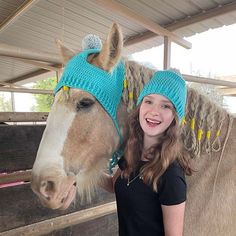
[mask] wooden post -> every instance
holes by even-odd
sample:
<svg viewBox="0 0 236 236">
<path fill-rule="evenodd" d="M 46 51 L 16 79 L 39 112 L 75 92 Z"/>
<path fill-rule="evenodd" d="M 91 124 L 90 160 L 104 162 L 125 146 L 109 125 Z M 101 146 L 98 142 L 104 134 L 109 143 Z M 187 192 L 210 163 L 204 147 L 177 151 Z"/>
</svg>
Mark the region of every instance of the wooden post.
<svg viewBox="0 0 236 236">
<path fill-rule="evenodd" d="M 164 55 L 163 68 L 166 69 L 170 68 L 171 51 L 171 40 L 166 36 L 164 36 Z"/>
<path fill-rule="evenodd" d="M 11 104 L 12 112 L 15 112 L 15 101 L 14 94 L 15 93 L 11 92 Z"/>
</svg>

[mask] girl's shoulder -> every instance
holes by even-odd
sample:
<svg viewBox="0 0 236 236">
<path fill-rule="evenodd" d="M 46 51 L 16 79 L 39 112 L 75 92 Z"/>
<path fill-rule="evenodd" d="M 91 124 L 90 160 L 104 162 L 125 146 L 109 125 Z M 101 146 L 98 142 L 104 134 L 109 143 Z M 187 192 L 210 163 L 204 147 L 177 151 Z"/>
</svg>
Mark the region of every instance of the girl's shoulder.
<svg viewBox="0 0 236 236">
<path fill-rule="evenodd" d="M 159 183 L 158 191 L 160 203 L 163 205 L 174 205 L 179 204 L 185 201 L 186 200 L 186 196 L 187 186 L 185 179 L 184 171 L 178 162 L 177 160 L 170 165 L 162 176 Z"/>
<path fill-rule="evenodd" d="M 163 176 L 175 176 L 184 177 L 185 173 L 184 175 L 184 170 L 181 166 L 177 160 L 174 161 L 174 162 L 170 164 L 164 173 Z"/>
</svg>

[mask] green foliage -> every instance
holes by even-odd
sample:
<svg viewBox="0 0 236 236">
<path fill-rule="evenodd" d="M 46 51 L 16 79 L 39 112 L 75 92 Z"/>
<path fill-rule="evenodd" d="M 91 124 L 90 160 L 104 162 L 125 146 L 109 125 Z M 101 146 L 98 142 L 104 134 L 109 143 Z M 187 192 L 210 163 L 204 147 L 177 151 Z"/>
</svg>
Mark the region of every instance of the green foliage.
<svg viewBox="0 0 236 236">
<path fill-rule="evenodd" d="M 11 108 L 11 104 L 10 100 L 7 99 L 4 95 L 5 94 L 0 94 L 0 111 L 7 112 L 8 112 L 12 110 Z"/>
<path fill-rule="evenodd" d="M 54 98 L 53 95 L 41 94 L 37 94 L 33 96 L 35 96 L 36 104 L 33 108 L 34 111 L 41 112 L 49 112 L 53 103 Z M 55 87 L 57 82 L 55 77 L 51 78 L 49 78 L 45 80 L 37 81 L 33 88 L 38 89 L 42 89 L 53 90 Z"/>
</svg>

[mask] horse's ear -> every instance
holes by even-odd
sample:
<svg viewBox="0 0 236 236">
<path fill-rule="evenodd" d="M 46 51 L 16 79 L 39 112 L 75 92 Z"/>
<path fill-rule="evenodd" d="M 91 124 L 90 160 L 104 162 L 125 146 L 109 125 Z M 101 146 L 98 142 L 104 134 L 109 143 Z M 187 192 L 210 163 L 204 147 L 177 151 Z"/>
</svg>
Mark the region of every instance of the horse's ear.
<svg viewBox="0 0 236 236">
<path fill-rule="evenodd" d="M 120 59 L 123 46 L 123 37 L 122 33 L 118 24 L 114 23 L 103 46 L 101 51 L 97 57 L 93 60 L 92 64 L 94 64 L 106 71 L 110 72 L 119 60 Z"/>
<path fill-rule="evenodd" d="M 58 39 L 57 38 L 56 43 L 60 51 L 61 56 L 63 60 L 64 64 L 66 64 L 76 53 L 72 50 L 64 46 L 60 40 Z"/>
</svg>

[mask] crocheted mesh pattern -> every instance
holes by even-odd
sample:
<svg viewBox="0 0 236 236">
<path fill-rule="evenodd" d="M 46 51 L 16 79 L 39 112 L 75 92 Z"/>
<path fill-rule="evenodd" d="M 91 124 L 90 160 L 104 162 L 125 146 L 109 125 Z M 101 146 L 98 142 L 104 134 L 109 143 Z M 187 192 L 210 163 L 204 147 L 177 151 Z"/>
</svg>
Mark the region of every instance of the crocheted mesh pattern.
<svg viewBox="0 0 236 236">
<path fill-rule="evenodd" d="M 175 107 L 177 113 L 180 120 L 184 117 L 186 100 L 187 94 L 187 89 L 185 81 L 180 74 L 175 72 L 176 71 L 169 70 L 165 70 L 163 71 L 159 71 L 155 73 L 151 79 L 144 87 L 141 93 L 138 98 L 137 103 L 137 105 L 141 102 L 144 97 L 150 94 L 159 94 L 164 96 L 170 100 L 173 104 Z"/>
<path fill-rule="evenodd" d="M 120 136 L 120 131 L 117 122 L 116 115 L 118 106 L 121 100 L 122 92 L 123 88 L 124 74 L 124 64 L 125 63 L 121 62 L 115 67 L 111 73 L 105 71 L 87 62 L 87 58 L 90 54 L 99 52 L 99 49 L 91 49 L 80 53 L 73 57 L 67 64 L 64 70 L 63 74 L 54 91 L 56 93 L 60 90 L 62 86 L 68 86 L 68 87 L 81 89 L 91 94 L 96 98 L 111 117 L 117 130 Z"/>
</svg>

